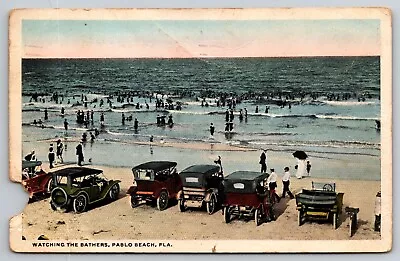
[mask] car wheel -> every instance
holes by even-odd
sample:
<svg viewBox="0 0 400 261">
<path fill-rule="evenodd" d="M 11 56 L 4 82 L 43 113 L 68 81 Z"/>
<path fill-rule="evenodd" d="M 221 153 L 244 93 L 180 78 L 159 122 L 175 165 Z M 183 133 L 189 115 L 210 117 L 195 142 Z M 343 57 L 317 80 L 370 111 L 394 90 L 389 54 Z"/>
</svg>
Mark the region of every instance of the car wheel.
<svg viewBox="0 0 400 261">
<path fill-rule="evenodd" d="M 131 207 L 134 208 L 137 206 L 138 206 L 138 201 L 135 195 L 131 195 L 130 201 L 131 203 Z"/>
<path fill-rule="evenodd" d="M 229 207 L 225 207 L 224 212 L 224 219 L 226 223 L 229 223 L 231 218 L 230 212 L 229 211 Z"/>
<path fill-rule="evenodd" d="M 333 227 L 336 231 L 337 228 L 338 222 L 338 215 L 339 214 L 335 213 L 333 215 Z"/>
<path fill-rule="evenodd" d="M 50 206 L 52 210 L 56 211 L 57 209 L 55 205 L 54 205 L 52 201 L 50 201 Z"/>
<path fill-rule="evenodd" d="M 262 220 L 262 216 L 263 216 L 262 212 L 262 208 L 257 208 L 255 211 L 255 220 L 256 226 L 259 226 L 261 224 Z"/>
<path fill-rule="evenodd" d="M 303 214 L 301 210 L 299 210 L 298 213 L 298 226 L 301 226 L 302 224 Z"/>
<path fill-rule="evenodd" d="M 210 201 L 207 202 L 207 206 L 206 204 L 208 214 L 210 214 L 210 215 L 214 213 L 216 208 L 216 199 L 214 194 L 212 194 L 210 198 Z"/>
<path fill-rule="evenodd" d="M 81 213 L 85 211 L 87 207 L 87 197 L 82 194 L 80 195 L 78 195 L 73 201 L 73 208 L 75 213 Z"/>
<path fill-rule="evenodd" d="M 168 205 L 168 194 L 164 189 L 160 194 L 158 198 L 157 199 L 157 208 L 161 211 L 166 209 Z"/>
<path fill-rule="evenodd" d="M 186 207 L 184 199 L 180 199 L 179 202 L 179 208 L 180 212 L 182 212 L 186 211 Z"/>
<path fill-rule="evenodd" d="M 110 200 L 114 201 L 114 200 L 118 199 L 118 196 L 120 192 L 120 189 L 119 184 L 114 184 L 111 188 L 109 192 L 109 196 Z"/>
</svg>

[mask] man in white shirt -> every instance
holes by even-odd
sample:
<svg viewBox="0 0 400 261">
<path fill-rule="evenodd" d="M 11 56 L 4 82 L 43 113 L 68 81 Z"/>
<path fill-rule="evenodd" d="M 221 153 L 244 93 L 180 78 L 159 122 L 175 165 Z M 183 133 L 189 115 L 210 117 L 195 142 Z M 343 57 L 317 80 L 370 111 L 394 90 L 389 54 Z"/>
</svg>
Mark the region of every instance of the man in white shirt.
<svg viewBox="0 0 400 261">
<path fill-rule="evenodd" d="M 271 172 L 268 178 L 267 177 L 267 182 L 269 189 L 274 197 L 278 203 L 280 201 L 280 197 L 276 194 L 275 190 L 277 187 L 277 175 L 274 170 L 275 169 L 270 169 Z"/>
<path fill-rule="evenodd" d="M 291 199 L 295 198 L 294 197 L 289 188 L 290 182 L 290 175 L 291 175 L 289 171 L 289 167 L 285 167 L 284 170 L 285 171 L 283 177 L 282 176 L 283 189 L 282 198 L 285 198 L 287 192 Z"/>
</svg>

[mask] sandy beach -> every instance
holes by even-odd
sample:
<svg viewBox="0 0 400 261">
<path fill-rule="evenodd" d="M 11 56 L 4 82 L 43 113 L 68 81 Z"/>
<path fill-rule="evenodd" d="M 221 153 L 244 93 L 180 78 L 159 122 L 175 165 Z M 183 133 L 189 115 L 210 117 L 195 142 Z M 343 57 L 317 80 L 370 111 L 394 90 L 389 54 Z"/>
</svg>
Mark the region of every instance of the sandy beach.
<svg viewBox="0 0 400 261">
<path fill-rule="evenodd" d="M 254 220 L 235 219 L 230 224 L 225 224 L 221 210 L 209 216 L 205 210 L 193 208 L 181 214 L 177 205 L 172 205 L 166 210 L 161 212 L 150 206 L 142 205 L 134 209 L 131 208 L 126 191 L 132 183 L 131 168 L 120 168 L 101 166 L 92 166 L 102 169 L 108 178 L 121 180 L 121 193 L 117 201 L 104 205 L 100 204 L 90 207 L 87 212 L 80 214 L 56 212 L 50 209 L 49 199 L 44 199 L 28 204 L 23 212 L 23 235 L 28 239 L 34 239 L 43 234 L 52 240 L 91 240 L 104 239 L 115 240 L 130 239 L 134 240 L 147 239 L 161 239 L 178 240 L 191 239 L 196 240 L 219 239 L 249 239 L 304 240 L 348 240 L 348 219 L 343 209 L 347 206 L 360 208 L 358 219 L 359 227 L 351 239 L 358 240 L 380 240 L 380 234 L 373 231 L 375 195 L 380 189 L 380 181 L 340 180 L 336 180 L 336 192 L 344 192 L 344 203 L 338 229 L 334 230 L 330 223 L 306 222 L 302 226 L 298 226 L 295 200 L 282 199 L 276 207 L 277 220 L 256 227 Z M 311 188 L 311 181 L 318 182 L 332 182 L 332 179 L 326 179 L 307 177 L 299 180 L 292 176 L 291 189 L 294 194 L 299 193 L 302 188 Z M 281 194 L 282 186 L 279 179 L 277 191 Z M 47 163 L 44 167 L 46 171 Z"/>
</svg>

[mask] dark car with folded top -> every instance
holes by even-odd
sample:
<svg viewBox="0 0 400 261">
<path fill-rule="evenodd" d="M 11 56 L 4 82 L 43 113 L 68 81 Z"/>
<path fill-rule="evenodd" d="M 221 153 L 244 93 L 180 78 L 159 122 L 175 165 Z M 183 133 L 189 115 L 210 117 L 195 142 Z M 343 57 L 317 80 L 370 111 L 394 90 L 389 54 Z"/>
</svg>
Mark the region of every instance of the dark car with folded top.
<svg viewBox="0 0 400 261">
<path fill-rule="evenodd" d="M 205 203 L 208 214 L 213 214 L 222 203 L 223 195 L 223 176 L 219 173 L 220 167 L 215 165 L 193 165 L 180 172 L 180 176 L 183 184 L 183 188 L 178 197 L 179 201 L 179 208 L 182 213 L 190 205 L 203 206 Z"/>
<path fill-rule="evenodd" d="M 182 189 L 182 183 L 176 169 L 177 163 L 169 161 L 150 161 L 133 167 L 132 170 L 134 177 L 133 186 L 130 187 L 127 192 L 131 199 L 131 207 L 133 208 L 137 207 L 141 203 L 145 202 L 147 203 L 156 204 L 158 209 L 161 211 L 167 208 L 171 199 L 177 199 L 178 192 Z"/>
<path fill-rule="evenodd" d="M 265 173 L 246 171 L 236 171 L 224 178 L 224 197 L 223 210 L 225 222 L 229 223 L 234 216 L 241 217 L 241 216 L 254 218 L 257 226 L 261 224 L 263 220 L 273 220 L 274 218 L 273 207 L 275 203 L 271 194 L 272 192 L 265 187 L 265 182 L 269 175 Z"/>
</svg>

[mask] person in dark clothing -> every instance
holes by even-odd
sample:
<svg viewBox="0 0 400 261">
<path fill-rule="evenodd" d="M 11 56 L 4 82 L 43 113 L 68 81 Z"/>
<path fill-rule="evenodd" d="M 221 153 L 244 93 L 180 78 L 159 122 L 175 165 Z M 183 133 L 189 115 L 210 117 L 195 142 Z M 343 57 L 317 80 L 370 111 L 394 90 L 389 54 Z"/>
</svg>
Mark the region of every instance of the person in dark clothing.
<svg viewBox="0 0 400 261">
<path fill-rule="evenodd" d="M 64 106 L 63 108 L 62 106 L 61 111 L 62 116 L 64 116 L 65 112 Z"/>
<path fill-rule="evenodd" d="M 96 127 L 95 132 L 95 136 L 98 136 L 100 133 L 98 129 Z"/>
<path fill-rule="evenodd" d="M 228 132 L 230 127 L 230 123 L 228 122 L 226 122 L 225 127 L 225 132 Z"/>
<path fill-rule="evenodd" d="M 257 105 L 256 108 L 255 113 L 258 113 L 259 111 L 259 107 Z"/>
<path fill-rule="evenodd" d="M 212 137 L 214 133 L 215 132 L 215 128 L 212 122 L 210 125 L 210 133 Z"/>
<path fill-rule="evenodd" d="M 280 198 L 285 198 L 286 194 L 287 193 L 290 197 L 292 199 L 294 198 L 293 194 L 291 192 L 289 187 L 290 183 L 290 176 L 291 176 L 289 171 L 289 167 L 285 167 L 284 170 L 285 172 L 282 178 L 283 188 L 282 197 Z"/>
<path fill-rule="evenodd" d="M 308 177 L 310 174 L 311 166 L 310 161 L 307 161 L 306 169 L 307 171 Z"/>
<path fill-rule="evenodd" d="M 122 125 L 125 125 L 125 115 L 126 114 L 122 113 Z"/>
<path fill-rule="evenodd" d="M 169 115 L 168 119 L 168 123 L 167 121 L 169 127 L 173 127 L 174 121 L 173 123 L 172 115 Z"/>
<path fill-rule="evenodd" d="M 44 112 L 45 113 L 44 120 L 48 120 L 48 112 L 47 107 Z"/>
<path fill-rule="evenodd" d="M 76 150 L 76 154 L 78 158 L 78 165 L 81 166 L 82 166 L 82 163 L 84 160 L 83 150 L 82 141 L 77 145 Z"/>
<path fill-rule="evenodd" d="M 94 134 L 90 132 L 89 134 L 90 136 L 90 142 L 93 143 L 96 138 L 96 136 L 92 135 Z"/>
<path fill-rule="evenodd" d="M 230 121 L 232 122 L 234 119 L 234 114 L 232 108 L 230 111 Z"/>
<path fill-rule="evenodd" d="M 49 150 L 48 158 L 49 160 L 50 165 L 50 169 L 54 168 L 54 165 L 53 164 L 55 160 L 55 156 L 54 149 L 51 143 Z"/>
<path fill-rule="evenodd" d="M 62 157 L 63 151 L 63 145 L 60 139 L 58 141 L 57 139 L 56 152 L 57 159 L 58 159 L 60 163 L 63 163 L 63 155 Z"/>
<path fill-rule="evenodd" d="M 134 130 L 138 130 L 138 122 L 137 118 L 135 118 L 134 123 Z"/>
<path fill-rule="evenodd" d="M 85 131 L 82 135 L 82 141 L 85 142 L 87 141 L 87 134 Z"/>
<path fill-rule="evenodd" d="M 218 165 L 220 167 L 219 174 L 222 175 L 223 174 L 223 170 L 222 165 L 221 156 L 218 156 L 218 159 L 213 162 Z"/>
<path fill-rule="evenodd" d="M 259 164 L 261 164 L 261 173 L 266 173 L 267 166 L 266 161 L 267 161 L 266 150 L 263 150 L 263 151 L 260 156 L 260 159 Z"/>
<path fill-rule="evenodd" d="M 227 123 L 229 120 L 229 112 L 227 109 L 225 113 L 225 119 Z"/>
<path fill-rule="evenodd" d="M 104 125 L 105 120 L 104 113 L 101 113 L 100 118 L 100 122 L 101 126 L 105 126 Z"/>
</svg>

